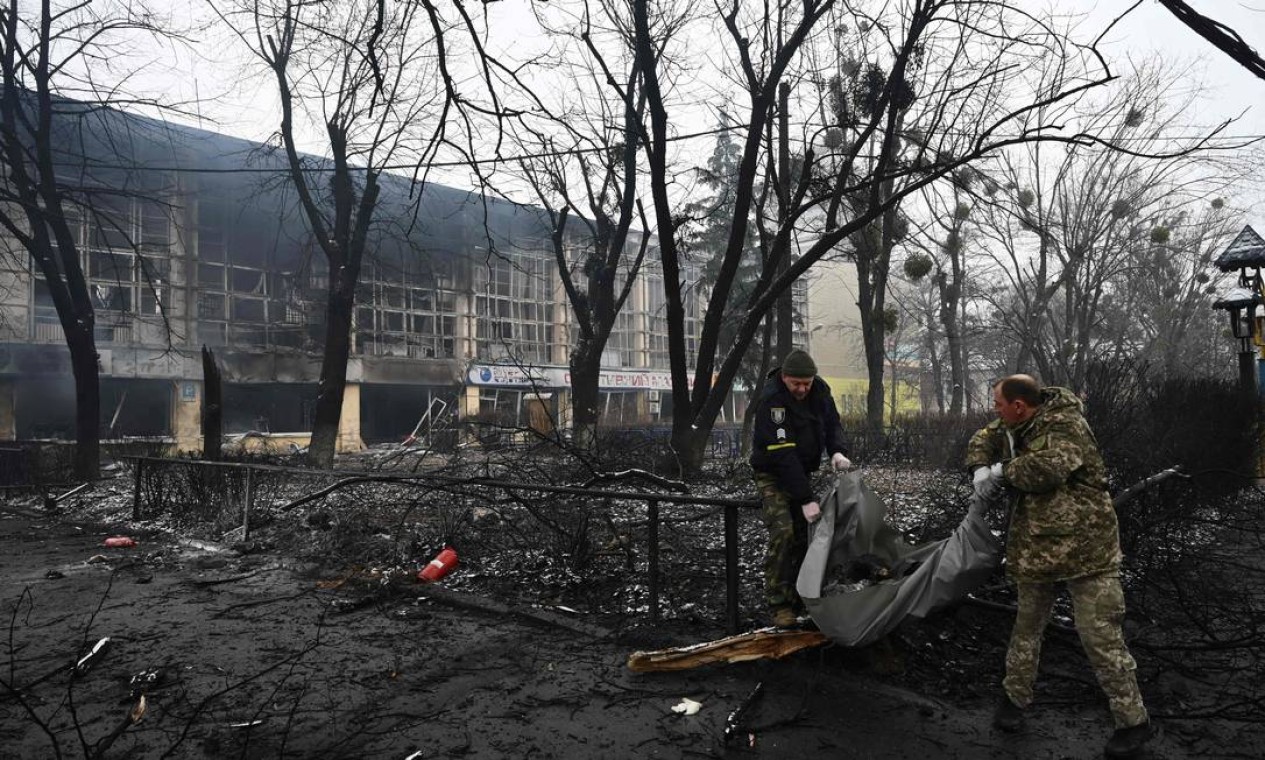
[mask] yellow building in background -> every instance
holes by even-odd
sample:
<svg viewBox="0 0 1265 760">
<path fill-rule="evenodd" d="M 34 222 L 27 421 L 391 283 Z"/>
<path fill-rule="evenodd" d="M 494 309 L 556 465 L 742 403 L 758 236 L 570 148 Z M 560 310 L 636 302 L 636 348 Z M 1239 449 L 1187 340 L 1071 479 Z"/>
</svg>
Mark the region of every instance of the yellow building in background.
<svg viewBox="0 0 1265 760">
<path fill-rule="evenodd" d="M 857 293 L 856 268 L 851 262 L 839 260 L 822 260 L 813 266 L 808 275 L 808 349 L 818 366 L 819 375 L 829 384 L 841 415 L 845 420 L 865 418 L 869 383 L 866 370 Z M 895 384 L 895 417 L 922 413 L 918 381 L 918 368 L 907 365 L 899 368 L 901 376 Z M 884 374 L 885 418 L 890 423 L 893 410 L 892 372 L 889 364 Z M 915 379 L 906 380 L 905 375 Z"/>
</svg>

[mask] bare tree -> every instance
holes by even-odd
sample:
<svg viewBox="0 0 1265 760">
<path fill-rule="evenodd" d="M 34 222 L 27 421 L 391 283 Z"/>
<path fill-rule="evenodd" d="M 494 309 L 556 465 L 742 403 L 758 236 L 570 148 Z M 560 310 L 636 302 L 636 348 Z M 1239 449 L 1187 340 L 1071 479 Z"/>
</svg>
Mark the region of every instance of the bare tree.
<svg viewBox="0 0 1265 760">
<path fill-rule="evenodd" d="M 1127 274 L 1114 283 L 1109 298 L 1104 299 L 1100 345 L 1110 346 L 1109 355 L 1146 361 L 1152 369 L 1152 376 L 1161 380 L 1198 377 L 1210 373 L 1226 355 L 1222 315 L 1211 309 L 1221 285 L 1228 277 L 1210 264 L 1223 250 L 1237 230 L 1240 213 L 1219 196 L 1176 203 L 1156 215 L 1155 224 L 1130 249 L 1131 264 Z"/>
<path fill-rule="evenodd" d="M 399 3 L 376 0 L 345 2 L 302 2 L 298 0 L 242 1 L 220 7 L 221 16 L 267 67 L 280 95 L 281 119 L 278 135 L 303 217 L 327 264 L 323 357 L 309 455 L 314 465 L 329 466 L 334 454 L 345 389 L 355 295 L 387 167 L 413 164 L 416 181 L 443 146 L 454 146 L 475 129 L 471 121 L 481 114 L 496 114 L 496 106 L 482 107 L 470 92 L 460 92 L 450 67 L 452 36 L 473 35 L 473 23 L 458 3 L 452 21 L 445 20 L 436 5 L 428 1 Z M 327 159 L 302 154 L 298 146 L 309 127 L 321 131 Z M 491 81 L 491 69 L 476 56 L 474 81 Z M 421 194 L 420 184 L 410 188 L 414 202 Z"/>
<path fill-rule="evenodd" d="M 152 46 L 157 39 L 171 36 L 160 27 L 157 16 L 140 3 L 103 0 L 56 5 L 49 0 L 31 4 L 10 0 L 0 11 L 3 38 L 0 67 L 0 224 L 29 260 L 56 311 L 69 352 L 75 387 L 75 474 L 87 480 L 98 474 L 100 438 L 100 393 L 95 310 L 84 268 L 85 234 L 109 238 L 111 246 L 137 249 L 130 222 L 133 202 L 142 195 L 143 182 L 126 181 L 136 125 L 126 123 L 112 107 L 159 107 L 159 101 L 128 92 L 129 77 L 153 59 Z M 110 163 L 99 160 L 106 155 L 114 156 Z"/>
<path fill-rule="evenodd" d="M 964 314 L 967 302 L 969 236 L 967 226 L 972 210 L 970 192 L 974 187 L 988 183 L 987 179 L 978 179 L 973 169 L 966 167 L 951 176 L 946 194 L 928 193 L 927 204 L 931 218 L 928 224 L 910 239 L 910 246 L 919 250 L 905 258 L 904 273 L 910 280 L 917 281 L 929 275 L 928 283 L 931 293 L 923 312 L 929 356 L 935 370 L 936 390 L 942 412 L 960 416 L 966 409 L 969 377 Z M 944 340 L 943 357 L 948 363 L 949 401 L 945 409 L 943 379 L 940 369 L 941 355 L 940 339 Z M 989 192 L 990 187 L 980 187 L 981 192 Z"/>
<path fill-rule="evenodd" d="M 1265 60 L 1232 28 L 1196 11 L 1187 3 L 1180 0 L 1159 0 L 1159 2 L 1184 24 L 1211 43 L 1256 76 L 1265 79 Z"/>
<path fill-rule="evenodd" d="M 555 36 L 580 43 L 584 58 L 574 66 L 578 76 L 564 97 L 568 102 L 561 116 L 551 116 L 543 126 L 525 131 L 522 143 L 531 158 L 521 162 L 521 172 L 542 208 L 558 272 L 573 319 L 574 328 L 568 361 L 571 376 L 573 441 L 582 449 L 591 449 L 600 417 L 600 378 L 603 355 L 640 274 L 651 239 L 645 232 L 637 191 L 639 180 L 637 126 L 644 115 L 645 101 L 637 59 L 626 56 L 617 59 L 604 57 L 592 39 L 602 36 L 628 37 L 628 17 L 612 6 L 604 6 L 597 18 L 587 13 L 572 32 L 543 22 Z M 609 100 L 590 96 L 610 84 L 618 96 Z M 640 214 L 642 231 L 633 230 Z"/>
<path fill-rule="evenodd" d="M 1004 331 L 1016 337 L 1005 371 L 1037 371 L 1045 381 L 1083 388 L 1089 366 L 1109 333 L 1103 323 L 1131 282 L 1149 278 L 1166 278 L 1165 267 L 1144 264 L 1141 257 L 1167 238 L 1170 221 L 1183 207 L 1226 185 L 1230 169 L 1204 153 L 1172 154 L 1168 133 L 1180 125 L 1181 105 L 1171 105 L 1178 80 L 1161 74 L 1158 65 L 1141 69 L 1100 105 L 1082 116 L 1082 122 L 1129 150 L 1083 146 L 1051 156 L 1038 145 L 1025 153 L 1011 153 L 993 179 L 1006 189 L 990 197 L 980 196 L 980 230 L 1005 284 L 995 289 L 990 301 Z M 1117 341 L 1117 353 L 1126 348 Z"/>
<path fill-rule="evenodd" d="M 862 308 L 871 386 L 869 413 L 872 425 L 883 416 L 883 303 L 890 252 L 900 235 L 897 207 L 902 199 L 961 167 L 978 162 L 1011 145 L 1035 141 L 1088 142 L 1091 136 L 1060 131 L 1059 109 L 1069 109 L 1081 94 L 1112 79 L 1101 59 L 1038 18 L 1008 4 L 911 1 L 871 7 L 838 7 L 830 0 L 750 6 L 737 1 L 718 8 L 730 54 L 748 97 L 740 116 L 742 147 L 733 221 L 720 273 L 711 289 L 691 385 L 684 335 L 678 202 L 670 194 L 669 130 L 674 102 L 662 79 L 670 74 L 673 49 L 656 31 L 662 9 L 648 0 L 634 0 L 636 54 L 641 57 L 649 117 L 643 130 L 669 317 L 674 408 L 673 444 L 685 468 L 696 464 L 745 353 L 767 311 L 782 292 L 818 260 L 863 231 L 878 244 L 864 280 L 871 296 Z M 719 344 L 722 317 L 745 246 L 748 218 L 763 167 L 776 167 L 767 133 L 780 84 L 805 66 L 804 50 L 810 44 L 839 49 L 826 35 L 851 34 L 856 87 L 821 119 L 805 111 L 804 143 L 786 202 L 787 213 L 776 229 L 773 259 L 793 248 L 780 241 L 797 240 L 801 254 L 782 270 L 776 260 L 767 263 L 732 343 Z M 1032 64 L 1047 58 L 1062 62 L 1057 76 L 1042 77 Z M 824 82 L 846 62 L 832 59 L 827 70 L 816 75 Z"/>
</svg>

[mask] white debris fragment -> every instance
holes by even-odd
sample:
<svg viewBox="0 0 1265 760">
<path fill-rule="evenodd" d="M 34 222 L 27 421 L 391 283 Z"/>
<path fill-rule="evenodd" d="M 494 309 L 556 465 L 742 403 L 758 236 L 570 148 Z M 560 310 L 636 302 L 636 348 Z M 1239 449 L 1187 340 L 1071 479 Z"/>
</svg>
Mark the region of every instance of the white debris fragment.
<svg viewBox="0 0 1265 760">
<path fill-rule="evenodd" d="M 93 658 L 98 656 L 109 645 L 112 640 L 108 637 L 103 637 L 94 645 L 90 651 L 77 661 L 73 669 L 74 675 L 81 675 L 86 672 L 93 662 Z"/>
<path fill-rule="evenodd" d="M 178 544 L 185 548 L 208 553 L 222 553 L 227 551 L 226 547 L 215 543 L 189 538 L 182 538 L 178 540 Z"/>
<path fill-rule="evenodd" d="M 673 712 L 688 716 L 698 713 L 702 706 L 700 702 L 687 698 L 682 698 L 681 702 L 671 708 Z"/>
</svg>

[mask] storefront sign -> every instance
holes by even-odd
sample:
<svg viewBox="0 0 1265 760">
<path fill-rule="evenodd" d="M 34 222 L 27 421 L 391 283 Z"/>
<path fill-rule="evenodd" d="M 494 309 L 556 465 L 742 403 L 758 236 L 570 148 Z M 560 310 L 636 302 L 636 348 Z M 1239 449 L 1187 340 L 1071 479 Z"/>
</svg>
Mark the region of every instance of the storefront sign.
<svg viewBox="0 0 1265 760">
<path fill-rule="evenodd" d="M 478 386 L 529 387 L 533 385 L 541 389 L 568 389 L 571 384 L 571 374 L 568 367 L 556 367 L 474 364 L 467 371 L 467 384 Z M 663 371 L 631 369 L 602 370 L 599 377 L 599 388 L 603 390 L 671 390 L 671 374 Z"/>
<path fill-rule="evenodd" d="M 467 384 L 479 386 L 499 386 L 528 387 L 534 385 L 545 387 L 554 387 L 552 381 L 545 374 L 548 370 L 537 367 L 522 367 L 515 365 L 472 365 L 467 372 Z"/>
</svg>

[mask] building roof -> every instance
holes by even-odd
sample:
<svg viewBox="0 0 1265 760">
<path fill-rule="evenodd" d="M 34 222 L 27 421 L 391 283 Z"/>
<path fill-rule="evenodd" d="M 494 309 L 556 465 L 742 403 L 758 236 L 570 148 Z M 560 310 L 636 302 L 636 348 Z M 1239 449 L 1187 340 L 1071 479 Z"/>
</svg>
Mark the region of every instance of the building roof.
<svg viewBox="0 0 1265 760">
<path fill-rule="evenodd" d="M 312 255 L 310 234 L 288 179 L 288 163 L 281 148 L 88 103 L 59 99 L 56 103 L 54 126 L 64 177 L 71 189 L 120 187 L 156 197 L 190 191 L 203 199 L 212 197 L 229 201 L 232 208 L 227 233 L 230 248 L 262 263 L 288 270 Z M 522 248 L 537 251 L 549 251 L 549 228 L 542 208 L 420 180 L 403 173 L 385 172 L 379 176 L 380 191 L 365 259 L 400 267 L 406 262 L 473 257 L 476 251 Z M 317 172 L 332 165 L 331 159 L 302 153 L 299 160 Z M 325 183 L 318 180 L 313 186 L 322 193 Z M 578 233 L 583 225 L 572 225 Z"/>
<path fill-rule="evenodd" d="M 1226 250 L 1216 259 L 1215 264 L 1221 271 L 1232 271 L 1249 267 L 1265 267 L 1265 241 L 1250 225 L 1246 225 Z"/>
</svg>

